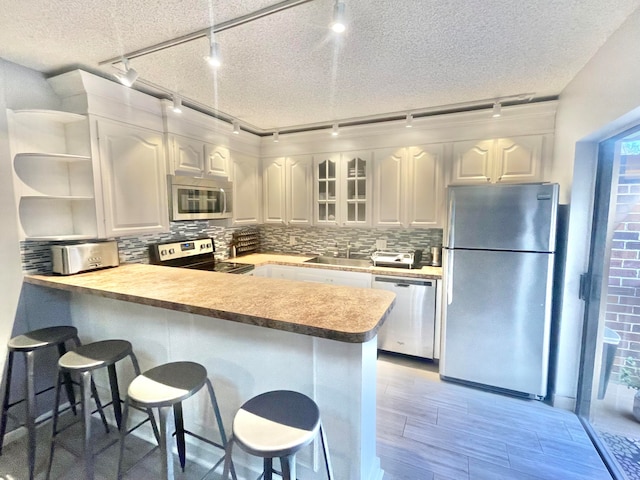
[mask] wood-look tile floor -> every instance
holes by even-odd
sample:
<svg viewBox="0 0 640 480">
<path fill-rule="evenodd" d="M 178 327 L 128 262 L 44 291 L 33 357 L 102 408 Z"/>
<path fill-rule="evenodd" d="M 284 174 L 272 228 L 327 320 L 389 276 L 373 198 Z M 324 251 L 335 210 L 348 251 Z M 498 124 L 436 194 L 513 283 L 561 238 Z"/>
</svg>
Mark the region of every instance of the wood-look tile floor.
<svg viewBox="0 0 640 480">
<path fill-rule="evenodd" d="M 532 480 L 536 479 L 563 480 L 603 480 L 611 478 L 575 415 L 535 401 L 516 399 L 440 381 L 433 365 L 429 362 L 409 361 L 400 357 L 381 354 L 378 363 L 377 447 L 385 480 Z M 25 440 L 20 439 L 6 445 L 0 458 L 0 480 L 21 480 L 27 478 Z M 82 478 L 78 459 L 63 448 L 56 448 L 52 478 L 58 480 L 74 480 Z M 157 450 L 129 470 L 125 480 L 157 480 L 159 463 Z M 118 449 L 116 445 L 105 450 L 96 460 L 96 480 L 115 480 Z M 38 433 L 37 480 L 44 480 L 50 430 L 45 423 Z M 151 449 L 150 445 L 129 436 L 127 442 L 126 469 Z M 201 480 L 207 471 L 202 466 L 188 461 L 186 473 L 176 469 L 176 480 Z M 100 441 L 105 444 L 115 438 L 113 434 L 100 436 Z M 206 476 L 206 480 L 216 480 L 221 477 L 214 473 Z M 79 451 L 80 446 L 77 442 L 69 448 Z M 79 437 L 70 429 L 69 438 Z"/>
<path fill-rule="evenodd" d="M 380 354 L 378 364 L 377 447 L 386 480 L 535 480 L 545 479 L 552 480 L 603 480 L 611 477 L 577 417 L 570 412 L 553 408 L 541 402 L 504 396 L 438 380 L 437 368 L 429 362 L 409 361 L 398 357 Z"/>
</svg>

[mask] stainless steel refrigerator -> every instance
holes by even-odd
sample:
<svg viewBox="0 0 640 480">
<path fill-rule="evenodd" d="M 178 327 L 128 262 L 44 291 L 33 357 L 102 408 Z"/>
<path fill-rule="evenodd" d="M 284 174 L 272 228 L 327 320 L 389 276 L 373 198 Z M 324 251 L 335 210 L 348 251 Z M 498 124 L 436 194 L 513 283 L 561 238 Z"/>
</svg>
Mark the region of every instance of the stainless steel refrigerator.
<svg viewBox="0 0 640 480">
<path fill-rule="evenodd" d="M 443 263 L 446 285 L 443 326 L 443 348 L 440 369 L 441 378 L 482 385 L 536 398 L 546 397 L 548 377 L 552 287 L 558 201 L 558 184 L 528 184 L 524 185 L 452 186 L 448 192 L 448 220 L 443 239 Z"/>
</svg>

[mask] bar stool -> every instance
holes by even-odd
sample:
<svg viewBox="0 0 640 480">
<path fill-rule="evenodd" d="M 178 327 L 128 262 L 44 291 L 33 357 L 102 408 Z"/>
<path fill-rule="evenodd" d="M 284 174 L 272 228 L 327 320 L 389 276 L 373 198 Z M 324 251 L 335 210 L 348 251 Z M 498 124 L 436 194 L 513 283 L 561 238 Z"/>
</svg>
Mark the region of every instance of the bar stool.
<svg viewBox="0 0 640 480">
<path fill-rule="evenodd" d="M 273 458 L 279 458 L 282 471 L 281 475 L 284 480 L 296 480 L 295 454 L 303 447 L 309 444 L 320 433 L 327 476 L 329 480 L 333 480 L 333 476 L 326 437 L 321 423 L 319 408 L 313 400 L 303 394 L 292 391 L 279 390 L 264 393 L 253 398 L 244 403 L 234 417 L 232 436 L 228 443 L 223 479 L 228 479 L 228 468 L 231 463 L 231 452 L 234 441 L 246 452 L 264 459 L 264 480 L 272 480 L 273 468 Z"/>
<path fill-rule="evenodd" d="M 49 391 L 55 387 L 51 386 L 39 392 L 35 391 L 34 373 L 35 353 L 44 349 L 57 346 L 59 357 L 63 356 L 67 352 L 66 343 L 72 341 L 76 347 L 81 344 L 77 334 L 77 328 L 70 326 L 54 326 L 31 331 L 10 339 L 8 343 L 8 351 L 5 366 L 3 403 L 0 421 L 0 455 L 2 451 L 10 408 L 26 401 L 26 418 L 25 423 L 28 433 L 28 444 L 27 453 L 30 479 L 34 478 L 36 442 L 35 424 L 42 422 L 36 422 L 36 396 Z M 15 353 L 23 353 L 25 358 L 26 375 L 25 386 L 25 398 L 10 404 L 10 391 L 14 357 Z M 61 379 L 64 383 L 70 405 L 75 415 L 75 398 L 72 381 L 70 375 L 66 374 Z"/>
<path fill-rule="evenodd" d="M 94 473 L 93 456 L 100 452 L 92 452 L 91 443 L 91 430 L 90 389 L 93 382 L 92 371 L 107 366 L 112 400 L 103 407 L 112 406 L 118 428 L 120 428 L 122 420 L 122 412 L 116 368 L 116 363 L 128 356 L 131 360 L 135 374 L 139 375 L 140 371 L 137 359 L 133 352 L 131 343 L 124 340 L 104 340 L 83 345 L 72 351 L 66 353 L 58 360 L 59 376 L 74 373 L 79 374 L 81 379 L 81 392 L 82 418 L 84 433 L 83 446 L 84 478 L 88 480 L 93 479 Z M 53 425 L 46 479 L 50 477 L 57 435 L 61 432 L 57 429 L 58 416 L 57 409 L 59 403 L 60 391 L 58 382 L 56 386 L 55 401 L 55 407 L 53 413 Z M 147 411 L 148 418 L 143 422 L 150 421 L 157 439 L 158 437 L 157 427 L 151 411 Z"/>
<path fill-rule="evenodd" d="M 208 378 L 207 371 L 203 366 L 197 363 L 185 361 L 163 364 L 151 369 L 138 376 L 130 383 L 124 407 L 123 422 L 120 432 L 120 452 L 118 468 L 118 480 L 122 475 L 122 467 L 125 436 L 131 432 L 126 430 L 126 424 L 130 405 L 143 409 L 157 408 L 160 422 L 160 432 L 161 438 L 159 444 L 162 460 L 162 479 L 174 480 L 173 461 L 171 455 L 171 435 L 168 417 L 171 408 L 173 409 L 177 447 L 182 471 L 184 472 L 186 452 L 185 445 L 185 434 L 188 434 L 204 442 L 226 451 L 227 441 L 224 427 L 212 384 Z M 182 402 L 195 394 L 206 384 L 220 434 L 222 445 L 184 429 Z M 211 468 L 210 473 L 217 468 L 225 459 L 225 455 Z M 235 471 L 231 465 L 233 478 L 236 479 Z"/>
</svg>

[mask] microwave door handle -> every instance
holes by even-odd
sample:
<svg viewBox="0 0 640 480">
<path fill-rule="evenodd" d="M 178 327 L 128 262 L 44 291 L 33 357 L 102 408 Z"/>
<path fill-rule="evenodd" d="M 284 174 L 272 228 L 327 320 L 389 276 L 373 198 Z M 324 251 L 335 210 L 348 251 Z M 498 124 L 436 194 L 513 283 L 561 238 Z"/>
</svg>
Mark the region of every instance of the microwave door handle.
<svg viewBox="0 0 640 480">
<path fill-rule="evenodd" d="M 222 214 L 226 214 L 227 212 L 227 191 L 226 193 L 224 189 L 219 190 L 221 191 L 222 195 L 221 195 L 223 202 Z"/>
</svg>

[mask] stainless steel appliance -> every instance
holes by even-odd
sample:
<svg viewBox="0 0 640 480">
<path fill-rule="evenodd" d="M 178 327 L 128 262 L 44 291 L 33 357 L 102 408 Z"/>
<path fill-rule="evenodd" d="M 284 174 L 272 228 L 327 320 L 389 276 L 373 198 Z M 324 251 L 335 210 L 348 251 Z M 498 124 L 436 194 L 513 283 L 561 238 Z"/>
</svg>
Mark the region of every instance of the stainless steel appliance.
<svg viewBox="0 0 640 480">
<path fill-rule="evenodd" d="M 558 184 L 531 184 L 527 185 L 450 186 L 448 194 L 448 223 L 444 235 L 444 268 L 446 284 L 446 298 L 444 302 L 443 345 L 440 373 L 441 378 L 473 383 L 538 398 L 546 397 L 548 375 L 551 303 L 558 197 Z"/>
<path fill-rule="evenodd" d="M 378 333 L 378 349 L 398 353 L 431 359 L 434 355 L 435 318 L 436 302 L 436 281 L 398 277 L 375 275 L 372 284 L 372 288 L 388 290 L 396 294 L 395 305 Z"/>
<path fill-rule="evenodd" d="M 213 239 L 209 237 L 204 237 L 191 240 L 177 241 L 160 243 L 149 245 L 149 255 L 151 264 L 166 266 L 187 268 L 225 273 L 237 273 L 242 274 L 251 272 L 255 267 L 251 264 L 221 261 L 216 261 L 214 256 L 215 246 Z"/>
<path fill-rule="evenodd" d="M 375 267 L 376 266 L 402 268 L 420 268 L 420 263 L 422 259 L 422 250 L 407 250 L 400 252 L 376 251 L 371 255 L 371 259 Z"/>
<path fill-rule="evenodd" d="M 197 178 L 169 175 L 168 179 L 170 214 L 171 221 L 218 219 L 228 218 L 232 217 L 232 183 L 208 178 Z"/>
<path fill-rule="evenodd" d="M 52 267 L 53 273 L 68 275 L 86 271 L 109 267 L 119 266 L 118 246 L 116 241 L 105 242 L 88 243 L 69 245 L 55 245 L 50 247 L 52 258 Z"/>
</svg>

